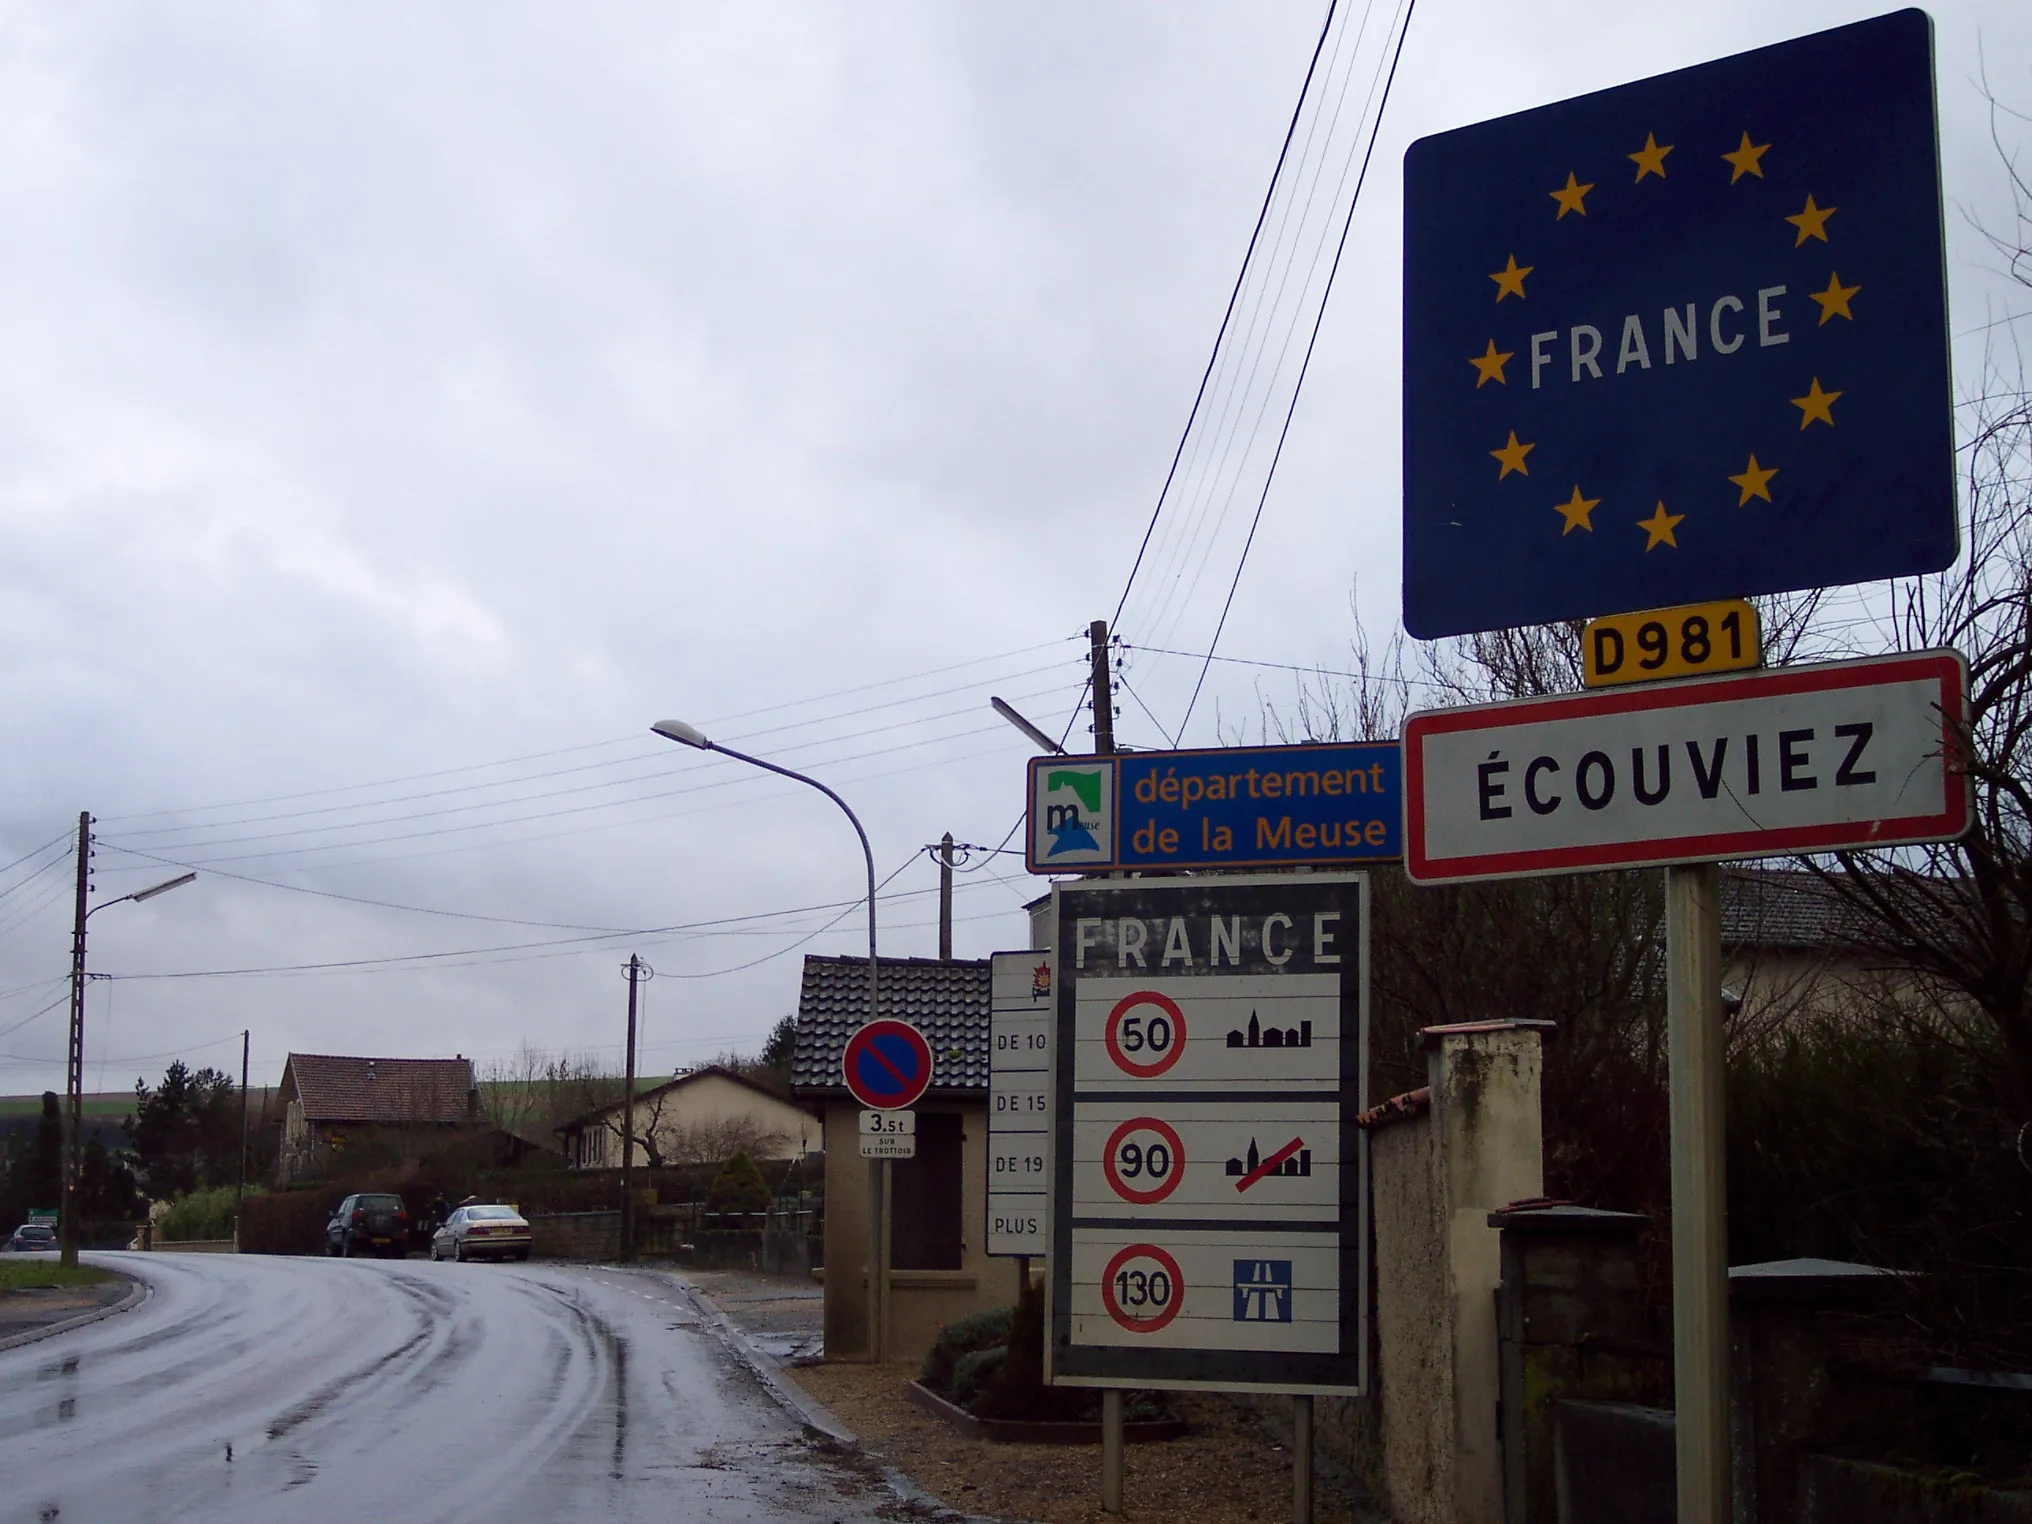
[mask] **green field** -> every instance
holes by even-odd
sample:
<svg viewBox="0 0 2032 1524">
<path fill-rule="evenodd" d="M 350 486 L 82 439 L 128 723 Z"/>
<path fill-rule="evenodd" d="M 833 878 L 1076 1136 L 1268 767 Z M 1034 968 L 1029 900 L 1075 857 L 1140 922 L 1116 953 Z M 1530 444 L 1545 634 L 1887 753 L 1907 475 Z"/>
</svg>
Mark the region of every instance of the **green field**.
<svg viewBox="0 0 2032 1524">
<path fill-rule="evenodd" d="M 123 1091 L 87 1093 L 82 1097 L 82 1112 L 85 1117 L 116 1120 L 133 1113 L 134 1097 L 131 1090 Z M 10 1118 L 39 1115 L 42 1095 L 38 1094 L 0 1096 L 0 1123 Z M 249 1103 L 255 1115 L 259 1116 L 272 1091 L 272 1087 L 249 1086 Z"/>
</svg>

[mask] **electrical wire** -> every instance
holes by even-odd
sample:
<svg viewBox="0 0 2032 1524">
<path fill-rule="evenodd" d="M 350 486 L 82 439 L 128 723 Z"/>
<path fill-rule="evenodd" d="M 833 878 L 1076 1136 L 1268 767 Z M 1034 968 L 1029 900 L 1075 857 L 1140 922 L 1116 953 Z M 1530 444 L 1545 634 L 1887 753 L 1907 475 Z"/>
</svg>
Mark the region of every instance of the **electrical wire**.
<svg viewBox="0 0 2032 1524">
<path fill-rule="evenodd" d="M 1177 731 L 1182 738 L 1198 698 L 1231 608 L 1289 432 L 1316 344 L 1366 176 L 1416 1 L 1404 0 L 1403 19 L 1362 163 L 1318 310 L 1263 487 L 1208 652 Z"/>
<path fill-rule="evenodd" d="M 180 842 L 165 850 L 189 851 L 349 832 L 567 798 L 640 783 L 654 783 L 677 775 L 696 776 L 692 770 L 673 765 L 630 777 L 524 795 L 509 799 L 473 802 L 365 820 Z M 737 787 L 752 780 L 753 774 L 722 762 L 715 767 L 728 773 L 724 779 L 563 810 L 521 814 L 457 829 L 483 829 L 726 787 Z M 913 720 L 901 721 L 780 749 L 779 756 L 977 713 L 975 705 Z M 997 727 L 984 725 L 827 760 L 827 766 L 993 732 Z M 1067 690 L 1064 684 L 1016 696 L 1020 699 L 1044 697 Z M 443 833 L 421 832 L 373 839 L 363 845 Z M 105 837 L 110 844 L 124 845 L 129 838 Z M 325 850 L 314 846 L 292 850 Z"/>
<path fill-rule="evenodd" d="M 1230 371 L 1231 380 L 1208 437 L 1216 454 L 1193 492 L 1166 568 L 1176 568 L 1169 577 L 1159 576 L 1162 598 L 1145 622 L 1169 639 L 1188 609 L 1231 512 L 1242 479 L 1241 464 L 1252 458 L 1275 387 L 1262 390 L 1236 468 L 1223 493 L 1218 485 L 1234 455 L 1248 401 L 1270 346 L 1270 329 L 1277 319 L 1325 171 L 1326 160 L 1354 73 L 1352 59 L 1334 100 L 1324 139 L 1320 139 L 1322 108 L 1315 107 L 1295 171 L 1304 188 L 1284 197 L 1276 232 L 1268 251 Z M 1270 374 L 1273 381 L 1282 371 L 1293 333 L 1303 320 L 1303 297 L 1312 284 L 1331 225 L 1330 217 L 1317 243 Z M 1320 79 L 1323 89 L 1336 75 L 1350 28 L 1344 21 Z M 1356 31 L 1355 50 L 1358 54 L 1373 5 L 1371 0 Z M 1184 575 L 1195 545 L 1201 546 L 1198 565 L 1188 584 Z M 1210 534 L 1200 535 L 1217 497 L 1221 504 Z M 1314 140 L 1319 140 L 1320 159 L 1312 165 Z M 1163 622 L 1176 601 L 1177 611 L 1168 627 Z M 1291 250 L 1278 269 L 1290 233 Z M 1311 79 L 1299 106 L 1305 107 Z M 1349 163 L 1360 140 L 1349 149 Z M 1305 184 L 1308 164 L 1313 172 Z"/>
<path fill-rule="evenodd" d="M 623 736 L 499 760 L 402 775 L 364 783 L 259 797 L 217 804 L 183 807 L 100 817 L 100 824 L 115 824 L 174 815 L 205 813 L 332 796 L 483 771 L 623 745 L 640 745 L 642 738 L 638 732 Z M 703 723 L 719 724 L 874 690 L 1033 653 L 1063 643 L 1064 637 L 990 656 L 936 667 L 897 677 L 710 718 Z"/>
<path fill-rule="evenodd" d="M 229 863 L 419 840 L 555 819 L 720 790 L 759 786 L 769 795 L 790 792 L 779 786 L 755 785 L 750 774 L 729 769 L 727 777 L 577 806 L 512 815 L 503 818 L 360 839 L 277 848 L 273 851 L 212 856 L 192 855 L 190 849 L 205 850 L 401 824 L 463 813 L 477 808 L 501 808 L 504 803 L 456 807 L 339 826 L 307 827 L 299 830 L 221 838 L 173 845 L 180 861 L 199 868 L 212 863 Z M 982 725 L 827 759 L 826 766 L 837 766 L 1000 732 L 1000 723 Z M 107 844 L 125 847 L 125 840 L 107 837 Z M 657 776 L 666 777 L 681 775 L 672 770 Z"/>
<path fill-rule="evenodd" d="M 280 812 L 206 824 L 153 827 L 123 834 L 125 840 L 318 817 L 380 808 L 403 803 L 458 796 L 481 790 L 497 789 L 670 757 L 669 747 L 661 744 L 625 758 L 570 767 L 483 784 L 471 784 L 349 804 L 328 805 L 306 810 Z M 1058 662 L 1013 673 L 995 675 L 974 683 L 859 710 L 738 735 L 729 738 L 744 743 L 766 735 L 865 714 L 1038 675 L 1056 669 Z M 386 818 L 392 821 L 561 797 L 668 776 L 673 769 L 667 765 L 644 774 L 500 800 L 475 802 L 444 811 L 424 811 Z M 835 743 L 973 712 L 973 705 L 801 743 L 787 751 Z M 320 829 L 343 830 L 368 822 L 354 822 Z M 1063 684 L 1040 691 L 1046 694 L 1062 690 Z"/>
<path fill-rule="evenodd" d="M 1273 171 L 1185 425 L 1110 624 L 1111 629 L 1118 625 L 1160 518 L 1204 400 L 1259 239 L 1269 212 L 1320 56 L 1332 25 L 1338 0 L 1329 0 L 1328 12 L 1310 60 L 1301 93 L 1285 135 Z"/>
</svg>

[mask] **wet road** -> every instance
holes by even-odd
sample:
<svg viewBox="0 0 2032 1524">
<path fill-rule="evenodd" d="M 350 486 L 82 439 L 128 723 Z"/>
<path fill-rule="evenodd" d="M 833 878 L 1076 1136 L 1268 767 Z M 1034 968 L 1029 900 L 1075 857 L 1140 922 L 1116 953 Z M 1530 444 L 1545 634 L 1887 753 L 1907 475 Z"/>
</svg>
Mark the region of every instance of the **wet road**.
<svg viewBox="0 0 2032 1524">
<path fill-rule="evenodd" d="M 158 1254 L 88 1256 L 143 1278 L 155 1294 L 134 1310 L 0 1354 L 0 1521 L 20 1520 L 501 1521 L 853 1521 L 914 1516 L 863 1462 L 827 1452 L 725 1351 L 679 1285 L 661 1276 L 598 1267 L 498 1266 Z"/>
</svg>

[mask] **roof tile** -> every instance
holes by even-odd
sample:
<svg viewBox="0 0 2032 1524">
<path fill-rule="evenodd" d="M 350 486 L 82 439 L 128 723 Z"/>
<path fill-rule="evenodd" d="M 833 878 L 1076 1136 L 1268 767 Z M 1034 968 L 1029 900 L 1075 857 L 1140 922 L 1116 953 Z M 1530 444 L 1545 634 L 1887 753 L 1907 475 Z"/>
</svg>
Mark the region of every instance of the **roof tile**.
<svg viewBox="0 0 2032 1524">
<path fill-rule="evenodd" d="M 909 1021 L 923 1032 L 935 1055 L 933 1096 L 979 1096 L 988 1089 L 991 967 L 987 960 L 879 959 L 879 1015 Z M 868 1018 L 866 958 L 812 955 L 805 958 L 798 1014 L 798 1034 L 791 1076 L 793 1092 L 830 1096 L 846 1094 L 840 1075 L 846 1041 Z"/>
<path fill-rule="evenodd" d="M 308 1120 L 315 1122 L 340 1121 L 358 1123 L 434 1123 L 463 1121 L 473 1114 L 476 1083 L 472 1061 L 466 1058 L 385 1058 L 290 1053 L 284 1070 L 293 1077 L 296 1095 Z"/>
</svg>

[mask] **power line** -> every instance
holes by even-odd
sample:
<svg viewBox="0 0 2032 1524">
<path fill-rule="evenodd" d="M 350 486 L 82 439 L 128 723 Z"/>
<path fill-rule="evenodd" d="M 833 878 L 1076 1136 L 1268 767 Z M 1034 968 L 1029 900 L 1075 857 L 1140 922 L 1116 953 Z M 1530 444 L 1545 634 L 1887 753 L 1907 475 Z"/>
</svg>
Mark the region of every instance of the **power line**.
<svg viewBox="0 0 2032 1524">
<path fill-rule="evenodd" d="M 1168 581 L 1160 577 L 1161 599 L 1146 617 L 1154 632 L 1177 601 L 1177 612 L 1161 638 L 1168 639 L 1185 616 L 1234 505 L 1244 465 L 1252 457 L 1294 333 L 1303 321 L 1303 307 L 1331 228 L 1330 216 L 1323 227 L 1271 371 L 1271 383 L 1261 393 L 1238 458 L 1235 452 L 1248 402 L 1270 346 L 1269 332 L 1280 310 L 1317 195 L 1354 70 L 1354 59 L 1340 72 L 1341 55 L 1351 28 L 1344 20 L 1321 79 L 1322 93 L 1338 71 L 1342 76 L 1323 140 L 1319 131 L 1325 109 L 1316 105 L 1295 170 L 1303 181 L 1316 138 L 1321 150 L 1307 185 L 1284 196 L 1276 233 L 1265 258 L 1230 375 L 1232 379 L 1213 425 L 1209 449 L 1218 449 L 1195 490 L 1166 565 L 1175 568 Z M 1356 31 L 1356 54 L 1374 5 L 1371 0 Z M 1202 547 L 1189 585 L 1184 577 L 1196 544 Z M 1218 498 L 1221 506 L 1202 542 L 1201 531 Z M 1219 484 L 1232 459 L 1238 463 L 1223 492 Z M 1350 165 L 1359 144 L 1359 134 L 1346 155 Z M 1285 255 L 1287 232 L 1291 238 L 1290 256 Z"/>
<path fill-rule="evenodd" d="M 641 742 L 639 733 L 492 761 L 402 775 L 369 782 L 212 804 L 99 817 L 102 825 L 160 818 L 165 815 L 198 814 L 358 792 L 477 772 Z M 993 655 L 798 699 L 710 718 L 704 723 L 719 724 L 900 684 L 1047 649 L 1075 637 L 1065 637 Z"/>
<path fill-rule="evenodd" d="M 197 824 L 149 827 L 127 833 L 129 840 L 380 809 L 393 805 L 469 794 L 669 758 L 669 747 L 658 744 L 626 757 L 484 782 L 376 799 Z M 958 687 L 731 737 L 743 741 L 786 730 L 794 730 L 929 700 L 998 683 L 1036 676 L 1056 669 L 1058 662 L 1012 673 L 998 674 Z M 557 797 L 666 776 L 673 770 L 668 765 L 645 774 L 500 800 L 474 802 L 456 808 L 470 810 Z M 803 742 L 786 750 L 820 746 L 972 712 L 971 707 L 897 721 L 893 724 Z M 448 811 L 427 811 L 389 819 L 411 819 Z M 348 829 L 343 823 L 328 829 Z"/>
<path fill-rule="evenodd" d="M 190 852 L 349 831 L 358 831 L 469 812 L 474 809 L 500 808 L 583 792 L 575 789 L 513 801 L 500 801 L 331 826 L 221 838 L 172 845 L 161 850 L 179 852 L 179 860 L 193 866 L 342 850 L 501 828 L 733 788 L 755 786 L 746 775 L 727 768 L 727 776 L 716 781 L 692 782 L 678 787 L 570 807 L 512 815 L 504 818 L 352 840 L 279 847 L 272 851 L 215 856 L 183 855 Z M 826 760 L 826 765 L 833 766 L 935 746 L 984 734 L 1000 734 L 1000 723 L 973 727 Z M 787 792 L 762 785 L 766 796 Z M 670 770 L 658 776 L 693 776 Z M 653 781 L 653 777 L 626 781 Z"/>
<path fill-rule="evenodd" d="M 365 830 L 487 810 L 499 810 L 662 780 L 676 775 L 695 776 L 697 770 L 663 766 L 648 773 L 494 800 L 477 801 L 355 821 L 172 843 L 161 850 L 199 850 Z M 913 720 L 905 720 L 781 748 L 783 755 L 974 714 L 975 705 Z M 647 800 L 740 785 L 748 776 L 723 763 L 717 766 L 729 776 L 717 782 L 692 783 L 680 788 L 579 807 L 594 810 Z M 993 725 L 976 727 L 845 757 L 826 759 L 830 765 L 994 731 Z M 510 816 L 457 829 L 482 829 L 574 813 L 571 809 Z M 1042 697 L 1067 690 L 1069 685 L 1063 684 L 1018 695 L 1019 699 Z M 158 828 L 155 835 L 212 829 L 201 827 Z M 375 839 L 381 841 L 407 839 L 405 835 Z M 323 850 L 310 846 L 293 850 Z"/>
<path fill-rule="evenodd" d="M 848 900 L 640 929 L 481 947 L 296 964 L 213 969 L 94 974 L 95 978 L 133 981 L 237 977 L 314 973 L 404 965 L 434 965 L 450 959 L 557 949 L 599 950 L 599 944 L 628 939 L 665 938 L 695 934 L 720 934 L 720 929 L 761 921 L 834 910 L 849 911 L 866 903 L 863 895 Z M 937 892 L 935 888 L 901 891 L 878 899 L 898 900 L 924 897 Z"/>
<path fill-rule="evenodd" d="M 1304 82 L 1255 223 L 1185 425 L 1110 624 L 1111 629 L 1117 626 L 1161 515 L 1201 407 L 1255 251 L 1263 227 L 1269 212 L 1320 56 L 1332 26 L 1338 0 L 1329 0 L 1328 12 L 1310 60 Z"/>
<path fill-rule="evenodd" d="M 1208 660 L 1203 665 L 1178 729 L 1182 738 L 1211 664 L 1211 656 L 1217 647 L 1262 516 L 1309 368 L 1369 165 L 1416 1 L 1405 0 L 1402 24 L 1384 83 L 1354 192 L 1349 205 L 1326 284 L 1262 491 L 1209 647 Z"/>
</svg>

